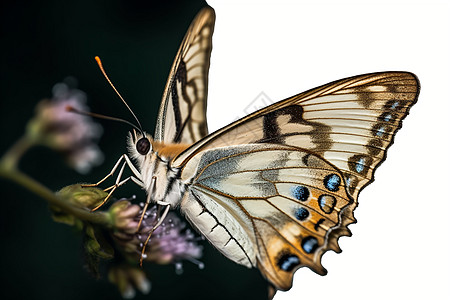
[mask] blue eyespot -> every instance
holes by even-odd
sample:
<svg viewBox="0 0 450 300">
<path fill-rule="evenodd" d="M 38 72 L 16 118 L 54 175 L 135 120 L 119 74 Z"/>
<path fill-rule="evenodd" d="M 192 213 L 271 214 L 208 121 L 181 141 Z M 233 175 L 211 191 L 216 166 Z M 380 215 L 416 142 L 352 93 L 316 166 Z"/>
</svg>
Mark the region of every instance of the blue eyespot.
<svg viewBox="0 0 450 300">
<path fill-rule="evenodd" d="M 329 174 L 331 175 L 327 175 L 324 179 L 324 184 L 327 189 L 334 192 L 337 191 L 338 191 L 341 180 L 339 176 L 335 174 Z"/>
<path fill-rule="evenodd" d="M 329 214 L 333 211 L 336 204 L 336 199 L 334 196 L 323 194 L 325 195 L 321 195 L 318 199 L 318 203 L 320 208 L 324 213 Z"/>
<path fill-rule="evenodd" d="M 385 128 L 386 127 L 382 126 L 377 130 L 376 134 L 378 137 L 382 137 L 385 133 Z"/>
<path fill-rule="evenodd" d="M 399 104 L 399 102 L 398 101 L 394 102 L 391 106 L 391 110 L 392 108 L 393 110 L 397 108 Z"/>
<path fill-rule="evenodd" d="M 349 177 L 347 177 L 346 180 L 346 185 L 349 186 L 351 185 L 352 181 L 353 180 Z"/>
<path fill-rule="evenodd" d="M 379 121 L 384 122 L 390 123 L 391 122 L 395 121 L 395 120 L 397 117 L 398 116 L 394 113 L 390 111 L 385 111 L 387 112 L 383 112 L 378 118 Z"/>
<path fill-rule="evenodd" d="M 314 252 L 318 247 L 318 242 L 316 238 L 311 236 L 307 236 L 309 237 L 304 238 L 301 244 L 302 247 L 305 252 L 309 254 Z"/>
<path fill-rule="evenodd" d="M 299 221 L 303 221 L 309 217 L 309 212 L 306 208 L 300 207 L 295 210 L 295 216 Z"/>
<path fill-rule="evenodd" d="M 300 264 L 300 260 L 299 259 L 296 255 L 288 253 L 281 256 L 278 260 L 278 265 L 281 270 L 288 272 L 292 271 L 294 268 Z"/>
<path fill-rule="evenodd" d="M 357 163 L 356 162 L 355 168 L 358 173 L 361 173 L 363 171 L 365 167 L 364 162 L 365 164 L 365 158 L 363 157 L 361 157 Z"/>
<path fill-rule="evenodd" d="M 309 199 L 310 193 L 308 189 L 308 188 L 298 185 L 300 186 L 296 186 L 292 187 L 291 191 L 294 198 L 298 199 L 296 200 L 305 201 Z"/>
</svg>

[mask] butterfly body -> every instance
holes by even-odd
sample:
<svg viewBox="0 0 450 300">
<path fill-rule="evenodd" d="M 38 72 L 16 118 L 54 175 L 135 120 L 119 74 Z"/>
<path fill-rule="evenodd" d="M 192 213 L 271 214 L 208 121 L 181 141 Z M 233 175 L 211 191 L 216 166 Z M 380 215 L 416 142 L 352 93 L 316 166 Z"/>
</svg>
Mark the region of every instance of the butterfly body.
<svg viewBox="0 0 450 300">
<path fill-rule="evenodd" d="M 321 263 L 321 256 L 328 250 L 339 252 L 338 238 L 350 235 L 347 225 L 356 222 L 352 214 L 357 205 L 360 191 L 373 180 L 374 171 L 385 158 L 387 149 L 393 142 L 393 138 L 418 96 L 419 83 L 415 75 L 405 72 L 385 72 L 361 75 L 332 82 L 270 105 L 208 135 L 206 123 L 207 80 L 214 22 L 214 11 L 208 7 L 199 13 L 186 34 L 173 65 L 161 104 L 154 139 L 136 134 L 129 139 L 130 153 L 138 165 L 138 174 L 150 202 L 179 208 L 192 225 L 214 246 L 229 259 L 248 267 L 257 267 L 276 289 L 285 290 L 291 288 L 293 273 L 304 265 L 321 275 L 327 274 Z M 145 138 L 150 146 L 141 152 L 139 142 Z"/>
<path fill-rule="evenodd" d="M 170 167 L 170 159 L 175 155 L 185 148 L 185 145 L 167 145 L 149 140 L 151 146 L 149 152 L 143 155 L 136 150 L 136 143 L 144 137 L 135 133 L 133 137 L 130 133 L 128 142 L 129 146 L 129 154 L 135 161 L 138 166 L 142 187 L 145 189 L 148 196 L 149 202 L 155 203 L 162 202 L 167 203 L 173 208 L 178 206 L 181 200 L 181 195 L 183 194 L 185 187 L 178 178 L 179 169 Z M 162 155 L 154 150 L 159 150 L 165 155 Z"/>
<path fill-rule="evenodd" d="M 166 143 L 153 141 L 152 146 L 154 150 L 160 157 L 164 157 L 165 159 L 170 160 L 175 157 L 182 153 L 185 150 L 191 146 L 191 144 L 171 143 Z"/>
</svg>

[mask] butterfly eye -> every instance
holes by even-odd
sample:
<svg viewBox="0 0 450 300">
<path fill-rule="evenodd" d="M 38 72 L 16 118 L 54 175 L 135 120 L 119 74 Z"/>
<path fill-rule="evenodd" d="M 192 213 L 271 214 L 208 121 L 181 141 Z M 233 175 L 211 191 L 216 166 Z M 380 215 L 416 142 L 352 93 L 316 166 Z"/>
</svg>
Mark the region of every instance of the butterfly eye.
<svg viewBox="0 0 450 300">
<path fill-rule="evenodd" d="M 142 155 L 146 155 L 149 151 L 151 147 L 151 145 L 148 139 L 144 137 L 140 139 L 139 140 L 136 144 L 136 150 Z"/>
</svg>

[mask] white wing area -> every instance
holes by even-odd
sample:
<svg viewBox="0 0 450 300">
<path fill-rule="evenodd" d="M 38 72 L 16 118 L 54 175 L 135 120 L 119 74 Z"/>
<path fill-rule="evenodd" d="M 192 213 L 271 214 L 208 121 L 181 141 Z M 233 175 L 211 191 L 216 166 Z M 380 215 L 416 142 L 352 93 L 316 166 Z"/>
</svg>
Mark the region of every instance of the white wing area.
<svg viewBox="0 0 450 300">
<path fill-rule="evenodd" d="M 290 146 L 308 150 L 328 161 L 343 172 L 350 195 L 356 200 L 360 190 L 373 180 L 374 169 L 385 159 L 387 148 L 392 144 L 394 135 L 400 127 L 410 108 L 417 100 L 419 85 L 417 78 L 412 73 L 398 72 L 388 72 L 362 75 L 336 81 L 278 102 L 216 131 L 197 143 L 174 159 L 174 166 L 182 166 L 198 153 L 205 150 L 220 147 L 256 143 L 271 143 Z"/>
<path fill-rule="evenodd" d="M 200 11 L 190 26 L 177 54 L 168 79 L 163 96 L 156 127 L 155 134 L 155 140 L 159 141 L 191 144 L 206 136 L 208 132 L 206 118 L 206 104 L 208 84 L 208 75 L 212 45 L 212 37 L 214 26 L 215 16 L 213 8 L 206 7 Z"/>
</svg>

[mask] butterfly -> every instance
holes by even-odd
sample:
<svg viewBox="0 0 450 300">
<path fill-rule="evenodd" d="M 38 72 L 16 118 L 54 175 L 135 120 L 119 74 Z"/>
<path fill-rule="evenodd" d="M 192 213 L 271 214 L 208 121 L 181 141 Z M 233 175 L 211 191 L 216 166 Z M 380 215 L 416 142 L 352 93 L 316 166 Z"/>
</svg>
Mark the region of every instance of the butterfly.
<svg viewBox="0 0 450 300">
<path fill-rule="evenodd" d="M 113 169 L 100 183 L 108 177 L 122 164 L 114 189 L 130 178 L 147 192 L 147 204 L 154 203 L 162 207 L 159 221 L 155 226 L 159 226 L 170 209 L 178 208 L 185 217 L 215 248 L 232 261 L 250 268 L 256 267 L 276 290 L 290 290 L 294 272 L 301 267 L 307 267 L 323 276 L 327 273 L 321 262 L 322 255 L 329 250 L 340 252 L 338 238 L 351 235 L 347 225 L 357 222 L 352 214 L 358 204 L 358 195 L 363 188 L 373 181 L 374 171 L 386 157 L 386 152 L 411 107 L 417 100 L 420 87 L 415 74 L 405 72 L 386 72 L 361 75 L 332 82 L 270 105 L 209 134 L 206 117 L 206 104 L 210 58 L 215 17 L 214 9 L 207 7 L 200 11 L 189 28 L 178 51 L 165 88 L 153 138 L 141 129 L 130 134 L 128 139 L 129 153 L 122 156 Z M 134 175 L 122 181 L 120 177 L 126 164 Z"/>
</svg>

